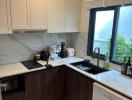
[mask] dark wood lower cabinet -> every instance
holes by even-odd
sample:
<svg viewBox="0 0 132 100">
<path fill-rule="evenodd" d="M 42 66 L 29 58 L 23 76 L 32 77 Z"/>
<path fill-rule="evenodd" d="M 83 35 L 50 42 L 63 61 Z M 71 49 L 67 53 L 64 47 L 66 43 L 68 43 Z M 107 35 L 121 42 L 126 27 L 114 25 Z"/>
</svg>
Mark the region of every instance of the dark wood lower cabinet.
<svg viewBox="0 0 132 100">
<path fill-rule="evenodd" d="M 66 100 L 92 100 L 93 83 L 93 82 L 94 81 L 85 76 L 75 71 L 68 68 L 66 68 L 66 85 L 67 83 L 66 87 L 67 85 L 66 91 L 67 97 L 66 95 Z"/>
<path fill-rule="evenodd" d="M 35 72 L 29 73 L 25 75 L 26 81 L 26 100 L 42 100 L 40 99 L 41 97 L 41 71 L 37 71 Z"/>
<path fill-rule="evenodd" d="M 63 100 L 63 90 L 64 86 L 63 71 L 62 71 L 63 69 L 59 67 L 55 67 L 57 68 L 53 68 L 44 70 L 31 73 L 27 74 L 26 77 L 26 100 Z"/>
<path fill-rule="evenodd" d="M 25 93 L 24 92 L 20 93 L 15 92 L 17 93 L 15 93 L 14 91 L 13 93 L 5 94 L 3 96 L 2 100 L 25 100 Z"/>
<path fill-rule="evenodd" d="M 61 67 L 57 67 L 49 69 L 33 72 L 24 75 L 25 77 L 25 92 L 19 93 L 20 94 L 12 93 L 11 95 L 11 93 L 3 95 L 3 100 L 92 100 L 92 95 L 93 81 L 85 76 L 65 66 L 59 66 Z"/>
<path fill-rule="evenodd" d="M 41 87 L 42 85 L 41 91 L 42 89 L 41 94 L 43 99 L 44 98 L 46 100 L 63 100 L 64 88 L 64 80 L 63 75 L 64 77 L 63 68 L 59 67 L 54 68 L 50 69 L 49 69 L 42 71 L 41 81 L 42 79 Z"/>
</svg>

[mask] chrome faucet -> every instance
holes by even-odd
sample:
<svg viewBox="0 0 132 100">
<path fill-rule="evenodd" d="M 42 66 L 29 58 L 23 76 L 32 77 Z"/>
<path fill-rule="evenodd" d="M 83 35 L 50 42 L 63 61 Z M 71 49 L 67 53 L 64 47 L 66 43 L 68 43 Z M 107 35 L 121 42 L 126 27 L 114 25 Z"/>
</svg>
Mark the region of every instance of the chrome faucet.
<svg viewBox="0 0 132 100">
<path fill-rule="evenodd" d="M 97 55 L 97 67 L 99 67 L 100 54 L 100 48 L 97 47 L 95 48 L 93 53 L 94 53 L 93 59 L 95 59 L 96 55 L 96 50 L 98 50 Z"/>
</svg>

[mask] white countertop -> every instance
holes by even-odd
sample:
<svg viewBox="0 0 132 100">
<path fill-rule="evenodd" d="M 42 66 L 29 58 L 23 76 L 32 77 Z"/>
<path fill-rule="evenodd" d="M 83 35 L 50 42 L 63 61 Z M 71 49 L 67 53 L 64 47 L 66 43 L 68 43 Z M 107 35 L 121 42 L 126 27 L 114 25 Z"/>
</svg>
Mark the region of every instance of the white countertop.
<svg viewBox="0 0 132 100">
<path fill-rule="evenodd" d="M 20 63 L 17 63 L 15 64 L 4 65 L 0 66 L 0 78 L 11 76 L 23 73 L 28 71 L 29 70 Z"/>
<path fill-rule="evenodd" d="M 16 75 L 27 73 L 39 70 L 46 69 L 46 67 L 44 67 L 33 69 L 30 70 L 26 68 L 23 64 L 19 63 L 14 63 L 16 64 L 2 65 L 0 67 L 0 78 L 2 78 Z"/>
<path fill-rule="evenodd" d="M 69 64 L 70 63 L 81 61 L 83 60 L 83 59 L 75 57 L 69 57 L 71 58 L 66 58 L 54 61 L 49 61 L 50 64 L 54 66 L 64 65 L 64 64 L 68 67 L 78 72 L 79 72 L 84 75 L 89 77 L 90 78 L 94 79 L 94 80 L 99 82 L 113 89 L 114 90 L 119 92 L 131 98 L 132 98 L 132 79 L 125 76 L 120 73 L 120 72 L 113 70 L 106 72 L 105 72 L 95 75 L 90 74 L 79 69 Z M 0 78 L 16 75 L 30 72 L 40 70 L 45 69 L 45 67 L 37 68 L 38 69 L 29 70 L 24 66 L 20 63 L 15 63 L 17 64 L 13 64 L 0 66 Z M 38 61 L 40 64 L 44 65 L 47 63 L 43 61 Z"/>
<path fill-rule="evenodd" d="M 57 66 L 67 64 L 77 62 L 85 60 L 77 57 L 68 57 L 70 58 L 65 58 L 57 60 L 52 61 L 54 60 L 49 61 L 49 65 L 50 64 L 53 66 Z M 44 66 L 44 65 L 47 63 L 43 61 L 39 61 L 37 62 Z"/>
</svg>

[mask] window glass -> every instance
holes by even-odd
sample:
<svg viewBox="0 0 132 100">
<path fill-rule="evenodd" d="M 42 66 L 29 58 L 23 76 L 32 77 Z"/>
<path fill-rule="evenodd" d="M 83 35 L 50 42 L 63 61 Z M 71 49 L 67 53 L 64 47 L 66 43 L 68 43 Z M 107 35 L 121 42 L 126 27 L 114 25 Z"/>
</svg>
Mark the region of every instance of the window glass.
<svg viewBox="0 0 132 100">
<path fill-rule="evenodd" d="M 110 47 L 109 49 L 110 45 L 110 41 L 112 34 L 113 25 L 114 15 L 114 10 L 108 10 L 104 11 L 97 11 L 96 13 L 95 26 L 94 35 L 93 48 L 93 52 L 95 48 L 98 47 L 100 48 L 100 51 L 102 55 L 105 55 L 109 53 Z"/>
<path fill-rule="evenodd" d="M 116 38 L 115 49 L 113 57 L 113 60 L 117 62 L 121 62 L 123 57 L 123 56 L 132 57 L 132 6 L 122 6 L 121 8 L 120 6 L 119 17 L 118 22 L 117 33 Z"/>
</svg>

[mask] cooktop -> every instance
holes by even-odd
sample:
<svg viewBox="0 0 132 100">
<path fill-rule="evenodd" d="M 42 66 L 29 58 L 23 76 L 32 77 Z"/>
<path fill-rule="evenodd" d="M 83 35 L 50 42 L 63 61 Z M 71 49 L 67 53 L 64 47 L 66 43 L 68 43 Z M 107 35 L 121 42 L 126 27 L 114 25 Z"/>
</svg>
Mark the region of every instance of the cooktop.
<svg viewBox="0 0 132 100">
<path fill-rule="evenodd" d="M 26 61 L 21 61 L 21 62 L 26 68 L 31 69 L 39 68 L 43 67 L 45 66 L 43 66 L 37 62 L 33 60 L 28 60 Z"/>
</svg>

